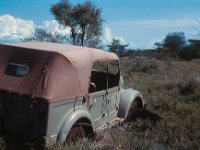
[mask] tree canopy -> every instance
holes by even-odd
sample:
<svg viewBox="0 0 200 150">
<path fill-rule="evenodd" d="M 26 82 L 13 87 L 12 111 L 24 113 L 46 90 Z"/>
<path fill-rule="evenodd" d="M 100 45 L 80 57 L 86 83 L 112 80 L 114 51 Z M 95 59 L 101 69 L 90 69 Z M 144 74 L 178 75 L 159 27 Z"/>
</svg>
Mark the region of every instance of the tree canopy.
<svg viewBox="0 0 200 150">
<path fill-rule="evenodd" d="M 77 45 L 93 47 L 96 47 L 99 43 L 99 38 L 102 33 L 102 23 L 103 21 L 101 17 L 101 9 L 97 8 L 92 2 L 86 1 L 86 2 L 82 4 L 78 4 L 74 6 L 70 4 L 68 0 L 62 0 L 62 1 L 56 4 L 55 4 L 51 7 L 51 11 L 55 18 L 61 26 L 70 27 L 71 29 L 70 37 L 72 44 Z"/>
<path fill-rule="evenodd" d="M 119 55 L 120 56 L 125 50 L 125 48 L 129 45 L 125 45 L 121 44 L 120 40 L 113 38 L 111 44 L 112 45 L 107 45 L 107 47 L 108 47 L 110 52 L 113 52 Z"/>
<path fill-rule="evenodd" d="M 165 38 L 163 42 L 163 47 L 172 48 L 172 49 L 175 48 L 181 48 L 185 46 L 186 44 L 186 40 L 184 32 L 171 32 L 173 33 L 169 33 Z"/>
</svg>

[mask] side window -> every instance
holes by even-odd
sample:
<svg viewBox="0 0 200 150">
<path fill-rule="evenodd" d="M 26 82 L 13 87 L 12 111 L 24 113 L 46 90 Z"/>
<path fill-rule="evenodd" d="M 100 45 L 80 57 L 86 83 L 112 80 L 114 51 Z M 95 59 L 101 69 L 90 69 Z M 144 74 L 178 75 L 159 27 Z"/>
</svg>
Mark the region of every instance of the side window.
<svg viewBox="0 0 200 150">
<path fill-rule="evenodd" d="M 118 61 L 109 61 L 109 63 L 108 67 L 109 65 L 108 70 L 108 88 L 113 88 L 111 87 L 119 86 L 119 80 L 120 76 L 119 63 Z"/>
<path fill-rule="evenodd" d="M 90 84 L 89 93 L 105 90 L 107 89 L 107 61 L 100 61 L 95 63 L 94 62 L 93 66 L 90 82 Z"/>
<path fill-rule="evenodd" d="M 110 74 L 117 75 L 119 72 L 119 62 L 117 61 L 109 61 L 109 66 L 108 73 Z"/>
<path fill-rule="evenodd" d="M 119 86 L 119 79 L 120 75 L 119 70 L 119 62 L 117 61 L 98 61 L 100 62 L 96 62 L 93 66 L 91 77 L 90 84 L 89 93 L 105 90 L 108 88 L 113 88 L 111 87 Z"/>
<path fill-rule="evenodd" d="M 102 72 L 106 73 L 107 71 L 107 61 L 99 61 L 95 63 L 94 62 L 92 70 L 95 71 Z"/>
</svg>

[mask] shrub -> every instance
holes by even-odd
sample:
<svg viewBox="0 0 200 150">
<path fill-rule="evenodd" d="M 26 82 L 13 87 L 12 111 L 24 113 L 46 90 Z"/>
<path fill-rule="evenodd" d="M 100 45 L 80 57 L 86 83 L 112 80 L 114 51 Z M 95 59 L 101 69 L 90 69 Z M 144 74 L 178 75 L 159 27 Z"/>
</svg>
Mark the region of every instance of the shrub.
<svg viewBox="0 0 200 150">
<path fill-rule="evenodd" d="M 189 60 L 193 59 L 200 58 L 200 48 L 199 47 L 195 47 L 189 46 L 185 48 L 183 48 L 178 50 L 178 56 L 181 58 L 185 60 Z"/>
<path fill-rule="evenodd" d="M 131 63 L 132 67 L 132 71 L 139 72 L 143 72 L 147 73 L 152 71 L 153 70 L 157 69 L 158 65 L 158 64 L 157 60 L 152 58 L 151 59 L 145 58 L 147 57 L 138 56 L 136 57 L 134 57 Z"/>
<path fill-rule="evenodd" d="M 194 94 L 196 90 L 200 88 L 200 82 L 199 77 L 193 77 L 188 79 L 182 83 L 178 85 L 178 87 L 180 94 L 185 95 L 187 95 Z"/>
</svg>

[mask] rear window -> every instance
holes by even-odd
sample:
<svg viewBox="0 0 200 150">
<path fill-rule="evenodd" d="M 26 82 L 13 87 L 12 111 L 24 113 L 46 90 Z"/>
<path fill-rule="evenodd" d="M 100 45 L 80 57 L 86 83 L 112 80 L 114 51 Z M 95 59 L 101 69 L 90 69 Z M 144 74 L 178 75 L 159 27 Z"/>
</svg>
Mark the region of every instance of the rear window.
<svg viewBox="0 0 200 150">
<path fill-rule="evenodd" d="M 28 74 L 29 70 L 29 67 L 26 65 L 13 63 L 9 63 L 6 67 L 4 71 L 4 73 L 10 75 L 15 76 L 22 77 Z"/>
</svg>

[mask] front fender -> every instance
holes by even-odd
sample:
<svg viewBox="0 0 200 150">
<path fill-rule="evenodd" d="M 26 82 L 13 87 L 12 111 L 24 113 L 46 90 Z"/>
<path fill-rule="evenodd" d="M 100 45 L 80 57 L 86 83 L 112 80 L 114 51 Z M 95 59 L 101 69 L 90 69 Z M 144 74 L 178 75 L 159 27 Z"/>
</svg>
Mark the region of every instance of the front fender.
<svg viewBox="0 0 200 150">
<path fill-rule="evenodd" d="M 69 114 L 67 114 L 64 118 L 62 125 L 58 133 L 57 138 L 57 142 L 60 143 L 64 143 L 70 130 L 77 121 L 83 118 L 84 118 L 88 119 L 91 123 L 92 127 L 93 127 L 92 119 L 90 114 L 89 113 L 87 109 L 83 108 L 81 110 L 80 106 L 79 108 L 74 111 L 73 111 Z"/>
<path fill-rule="evenodd" d="M 126 119 L 125 118 L 127 117 L 129 109 L 131 105 L 134 100 L 139 99 L 141 104 L 141 107 L 145 106 L 144 105 L 143 97 L 141 93 L 138 91 L 134 90 L 130 88 L 128 89 L 122 89 L 121 92 L 120 102 L 119 106 L 118 117 Z"/>
</svg>

